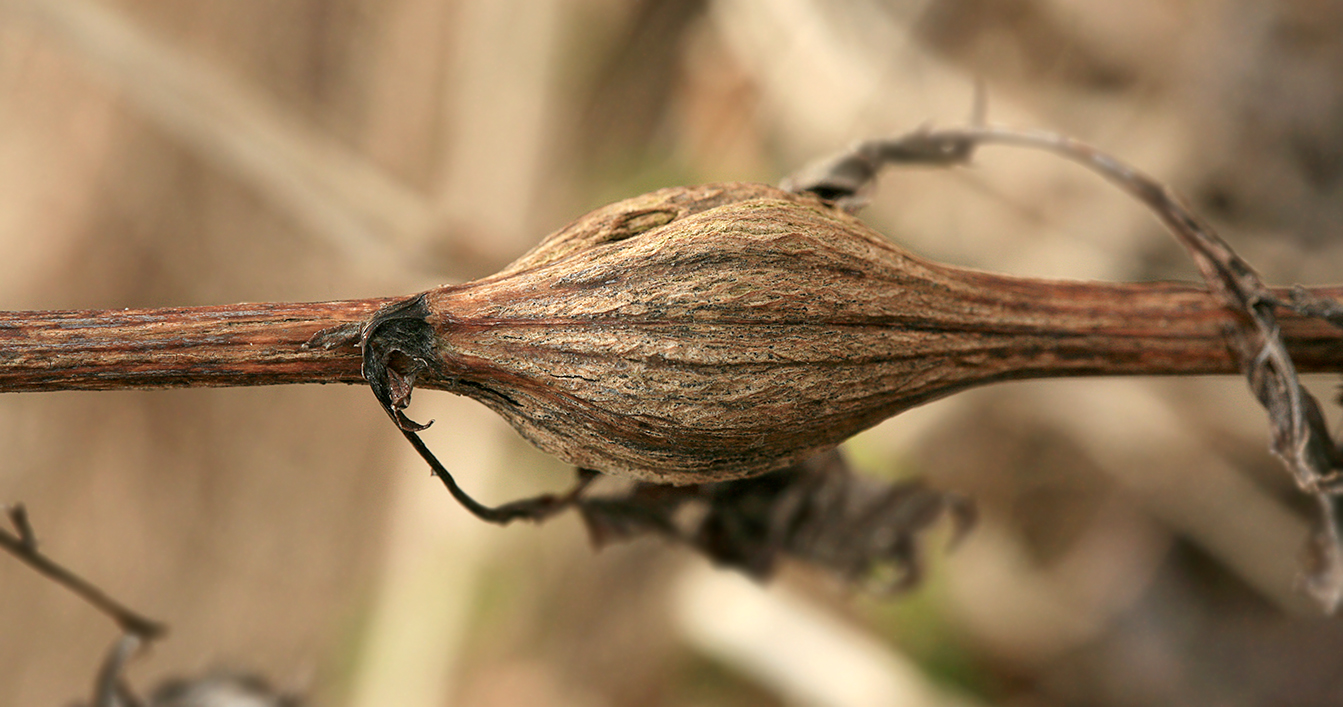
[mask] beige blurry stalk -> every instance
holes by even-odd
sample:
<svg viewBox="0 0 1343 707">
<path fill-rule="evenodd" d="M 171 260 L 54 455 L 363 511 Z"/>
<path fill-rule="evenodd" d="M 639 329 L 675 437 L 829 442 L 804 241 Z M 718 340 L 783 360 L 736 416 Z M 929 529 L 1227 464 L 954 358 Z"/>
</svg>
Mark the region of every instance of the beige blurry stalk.
<svg viewBox="0 0 1343 707">
<path fill-rule="evenodd" d="M 665 189 L 607 206 L 573 222 L 498 274 L 471 283 L 437 288 L 411 298 L 138 310 L 0 313 L 0 392 L 368 382 L 404 429 L 414 425 L 401 414 L 414 385 L 468 395 L 493 408 L 535 445 L 579 467 L 676 484 L 746 477 L 798 461 L 906 409 L 968 387 L 1000 380 L 1064 376 L 1237 373 L 1239 366 L 1227 335 L 1243 322 L 1210 291 L 1192 285 L 1079 283 L 1015 278 L 930 263 L 899 249 L 853 217 L 813 197 L 746 183 Z M 1285 311 L 1279 320 L 1286 346 L 1301 371 L 1343 371 L 1343 334 L 1326 322 Z M 1338 299 L 1343 288 L 1313 291 L 1318 298 Z"/>
</svg>

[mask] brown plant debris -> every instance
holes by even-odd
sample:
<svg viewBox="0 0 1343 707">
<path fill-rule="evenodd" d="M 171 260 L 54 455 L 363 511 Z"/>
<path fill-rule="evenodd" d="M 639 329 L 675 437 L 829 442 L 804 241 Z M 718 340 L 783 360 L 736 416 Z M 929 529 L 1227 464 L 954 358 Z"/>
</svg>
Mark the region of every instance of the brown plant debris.
<svg viewBox="0 0 1343 707">
<path fill-rule="evenodd" d="M 1089 146 L 1059 135 L 978 126 L 866 142 L 779 188 L 756 184 L 728 183 L 663 189 L 608 205 L 581 217 L 493 276 L 408 297 L 301 304 L 273 303 L 135 310 L 0 313 L 0 391 L 88 390 L 367 381 L 380 404 L 458 500 L 486 520 L 541 519 L 573 504 L 582 490 L 490 508 L 471 500 L 427 449 L 404 411 L 416 386 L 445 390 L 479 399 L 539 448 L 581 469 L 675 487 L 742 480 L 798 465 L 905 409 L 978 385 L 1007 380 L 1067 376 L 1244 374 L 1271 417 L 1274 448 L 1303 490 L 1317 496 L 1324 519 L 1307 579 L 1308 589 L 1331 608 L 1343 601 L 1343 532 L 1335 498 L 1342 488 L 1339 448 L 1325 430 L 1315 401 L 1300 387 L 1296 371 L 1343 371 L 1343 287 L 1268 289 L 1252 268 L 1165 186 Z M 1153 209 L 1194 257 L 1205 284 L 1063 282 L 992 274 L 926 261 L 893 244 L 852 215 L 884 164 L 965 164 L 982 143 L 1007 143 L 1049 150 L 1097 171 Z"/>
<path fill-rule="evenodd" d="M 863 429 L 918 404 L 979 384 L 1008 379 L 1075 375 L 1244 373 L 1271 417 L 1274 450 L 1323 509 L 1323 528 L 1315 542 L 1306 587 L 1331 611 L 1343 600 L 1343 534 L 1336 508 L 1341 456 L 1296 370 L 1340 370 L 1339 291 L 1273 290 L 1168 188 L 1108 155 L 1065 136 L 978 126 L 866 142 L 785 184 L 785 191 L 759 185 L 725 184 L 666 189 L 613 204 L 579 218 L 493 277 L 429 291 L 385 307 L 359 330 L 365 375 L 380 403 L 457 499 L 486 520 L 540 519 L 577 504 L 599 541 L 648 531 L 674 537 L 725 563 L 765 575 L 781 553 L 808 559 L 852 578 L 882 559 L 908 559 L 906 577 L 917 577 L 909 540 L 928 520 L 910 509 L 946 507 L 905 487 L 866 487 L 842 472 L 803 472 L 811 459 Z M 1005 143 L 1049 150 L 1097 171 L 1153 209 L 1195 259 L 1208 289 L 1163 283 L 1123 285 L 1032 280 L 975 272 L 924 261 L 896 247 L 852 216 L 884 164 L 963 164 L 981 143 Z M 403 411 L 416 384 L 472 396 L 495 410 L 535 445 L 584 469 L 633 477 L 643 482 L 615 506 L 581 499 L 581 490 L 491 509 L 472 501 L 426 448 Z M 703 523 L 687 531 L 672 518 L 688 497 L 708 505 Z"/>
<path fill-rule="evenodd" d="M 918 538 L 944 515 L 953 520 L 953 543 L 974 524 L 974 508 L 965 498 L 932 490 L 915 481 L 891 483 L 855 474 L 836 449 L 779 470 L 755 477 L 681 487 L 639 481 L 624 495 L 583 499 L 576 504 L 597 547 L 647 534 L 659 535 L 688 545 L 718 564 L 740 570 L 761 580 L 773 575 L 781 560 L 792 559 L 822 568 L 851 583 L 879 593 L 895 592 L 915 586 L 923 575 Z"/>
</svg>

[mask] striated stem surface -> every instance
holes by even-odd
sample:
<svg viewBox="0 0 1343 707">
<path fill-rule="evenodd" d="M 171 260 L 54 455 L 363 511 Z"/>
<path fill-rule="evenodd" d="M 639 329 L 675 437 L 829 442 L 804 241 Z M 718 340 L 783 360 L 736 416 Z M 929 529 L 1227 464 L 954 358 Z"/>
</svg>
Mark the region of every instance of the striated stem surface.
<svg viewBox="0 0 1343 707">
<path fill-rule="evenodd" d="M 21 392 L 249 386 L 310 383 L 362 384 L 360 349 L 352 344 L 329 350 L 302 346 L 319 331 L 365 320 L 393 298 L 317 303 L 272 303 L 148 309 L 32 311 L 0 312 L 0 392 Z M 1153 375 L 1237 373 L 1221 331 L 1235 320 L 1206 290 L 1192 285 L 1159 283 L 1125 284 L 1052 282 L 974 274 L 1011 296 L 1004 302 L 984 306 L 1002 312 L 1035 308 L 1024 320 L 947 324 L 927 334 L 978 342 L 986 380 L 1077 375 Z M 1279 318 L 1290 350 L 1302 372 L 1343 372 L 1343 332 L 1320 320 L 1284 312 Z M 1315 296 L 1343 300 L 1343 287 L 1311 288 Z M 433 380 L 423 380 L 420 387 L 435 388 Z"/>
<path fill-rule="evenodd" d="M 193 387 L 250 386 L 296 383 L 363 383 L 358 346 L 304 349 L 303 345 L 318 331 L 367 319 L 389 300 L 371 299 L 320 303 L 270 303 L 196 307 L 86 311 L 34 311 L 0 312 L 0 392 Z"/>
</svg>

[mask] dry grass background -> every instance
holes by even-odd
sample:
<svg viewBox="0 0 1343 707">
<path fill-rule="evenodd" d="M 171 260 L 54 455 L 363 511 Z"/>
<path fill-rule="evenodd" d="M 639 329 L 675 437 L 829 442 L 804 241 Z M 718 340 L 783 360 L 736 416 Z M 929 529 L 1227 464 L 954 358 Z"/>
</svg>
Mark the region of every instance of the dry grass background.
<svg viewBox="0 0 1343 707">
<path fill-rule="evenodd" d="M 489 273 L 586 208 L 663 185 L 728 179 L 770 181 L 853 140 L 966 117 L 976 78 L 989 85 L 993 120 L 1068 132 L 1124 157 L 1181 188 L 1274 283 L 1343 281 L 1343 5 L 1325 0 L 1110 0 L 197 0 L 0 0 L 0 308 L 103 308 L 396 295 Z M 1339 623 L 1318 618 L 1292 588 L 1308 515 L 1266 450 L 1265 424 L 1240 380 L 1049 381 L 978 389 L 906 414 L 855 440 L 850 451 L 869 473 L 922 476 L 978 498 L 985 521 L 917 594 L 891 603 L 853 596 L 799 569 L 763 592 L 652 541 L 591 554 L 576 519 L 499 530 L 469 520 L 403 447 L 366 390 L 329 387 L 0 396 L 0 501 L 26 501 L 47 550 L 174 631 L 132 670 L 137 684 L 218 667 L 256 671 L 322 705 L 416 705 L 1343 704 Z M 974 170 L 891 173 L 866 217 L 912 251 L 947 261 L 1028 274 L 1107 279 L 1193 278 L 1181 255 L 1149 217 L 1096 179 L 1048 158 L 986 151 Z M 0 705 L 64 704 L 85 695 L 114 627 L 14 561 L 0 560 Z M 416 417 L 438 419 L 429 441 L 478 496 L 498 500 L 567 483 L 567 474 L 477 405 L 431 393 L 417 399 Z"/>
</svg>

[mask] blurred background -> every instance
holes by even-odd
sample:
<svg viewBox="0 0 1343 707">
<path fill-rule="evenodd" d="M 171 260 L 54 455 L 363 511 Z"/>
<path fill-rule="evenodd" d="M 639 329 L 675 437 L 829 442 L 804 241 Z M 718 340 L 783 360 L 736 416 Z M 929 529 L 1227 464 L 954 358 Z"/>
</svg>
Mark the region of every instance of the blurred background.
<svg viewBox="0 0 1343 707">
<path fill-rule="evenodd" d="M 390 296 L 489 274 L 586 209 L 662 186 L 720 180 L 772 181 L 857 139 L 966 120 L 979 81 L 985 82 L 992 121 L 1055 130 L 1090 142 L 1177 186 L 1273 284 L 1343 282 L 1343 4 L 1322 0 L 447 0 L 0 0 L 0 309 L 108 308 Z M 847 445 L 866 474 L 917 477 L 977 499 L 982 523 L 952 554 L 934 543 L 929 581 L 894 601 L 857 595 L 800 567 L 763 589 L 654 539 L 592 553 L 577 518 L 499 529 L 470 519 L 429 476 L 362 387 L 0 395 L 0 503 L 26 502 L 45 551 L 173 630 L 130 671 L 141 691 L 167 677 L 219 670 L 253 671 L 316 705 L 377 706 L 1343 704 L 1343 625 L 1322 617 L 1294 588 L 1311 509 L 1268 453 L 1265 419 L 1239 379 L 1044 381 L 972 390 L 891 420 Z M 864 216 L 896 242 L 931 259 L 1020 274 L 1110 280 L 1195 279 L 1181 252 L 1146 213 L 1095 177 L 1050 157 L 987 149 L 971 169 L 890 172 Z M 88 697 L 97 664 L 117 633 L 108 620 L 10 558 L 0 556 L 0 705 L 60 705 Z M 530 448 L 478 404 L 421 392 L 412 416 L 438 419 L 426 438 L 472 493 L 492 503 L 567 485 L 568 469 Z M 1322 398 L 1334 398 L 1332 378 L 1311 381 Z"/>
</svg>

